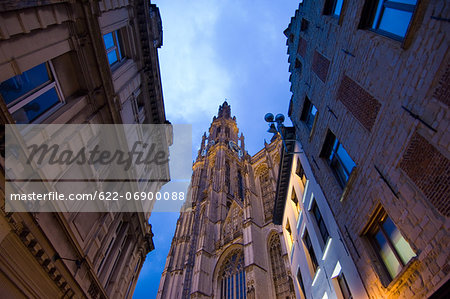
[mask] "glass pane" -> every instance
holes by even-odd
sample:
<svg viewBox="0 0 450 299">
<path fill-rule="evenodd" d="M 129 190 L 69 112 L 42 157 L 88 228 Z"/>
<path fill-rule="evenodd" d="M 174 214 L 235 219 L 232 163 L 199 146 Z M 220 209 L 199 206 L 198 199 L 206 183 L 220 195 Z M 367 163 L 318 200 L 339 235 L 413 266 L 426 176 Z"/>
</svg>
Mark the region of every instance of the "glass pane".
<svg viewBox="0 0 450 299">
<path fill-rule="evenodd" d="M 109 63 L 111 65 L 118 61 L 117 55 L 115 50 L 112 51 L 107 54 Z"/>
<path fill-rule="evenodd" d="M 377 5 L 377 9 L 375 15 L 372 26 L 372 29 L 376 29 L 377 27 L 378 22 L 381 17 L 382 10 L 383 6 L 383 0 L 379 0 Z"/>
<path fill-rule="evenodd" d="M 394 253 L 391 248 L 388 244 L 387 241 L 381 231 L 378 231 L 376 235 L 375 234 L 375 239 L 380 249 L 379 253 L 392 279 L 393 278 L 400 272 L 402 266 L 397 259 L 394 254 Z"/>
<path fill-rule="evenodd" d="M 410 259 L 415 256 L 415 254 L 408 243 L 403 237 L 400 232 L 389 217 L 388 217 L 384 223 L 383 222 L 383 226 L 393 245 L 401 259 L 404 264 L 407 264 Z"/>
<path fill-rule="evenodd" d="M 53 88 L 38 97 L 20 109 L 13 113 L 13 117 L 17 123 L 22 124 L 30 123 L 33 121 L 56 104 L 59 103 L 59 99 L 55 89 Z"/>
<path fill-rule="evenodd" d="M 121 46 L 120 34 L 118 34 L 118 30 L 116 32 L 115 30 L 116 42 L 117 50 L 118 48 L 119 59 L 122 59 Z"/>
<path fill-rule="evenodd" d="M 389 2 L 394 2 L 398 3 L 407 4 L 416 5 L 417 1 L 418 0 L 394 0 L 396 1 L 391 1 Z"/>
<path fill-rule="evenodd" d="M 403 11 L 390 8 L 385 8 L 385 9 L 381 18 L 381 23 L 380 21 L 379 29 L 389 32 L 401 37 L 405 36 L 408 26 L 412 16 L 412 13 L 410 12 Z"/>
<path fill-rule="evenodd" d="M 335 6 L 333 14 L 338 16 L 340 15 L 343 3 L 343 0 L 337 0 L 336 2 L 336 6 Z"/>
<path fill-rule="evenodd" d="M 7 105 L 12 103 L 16 99 L 22 96 L 45 83 L 50 80 L 46 65 L 46 63 L 43 63 L 29 70 L 24 72 L 20 75 L 18 75 L 0 83 L 0 92 Z"/>
<path fill-rule="evenodd" d="M 110 49 L 110 48 L 114 47 L 113 35 L 112 35 L 113 33 L 112 32 L 104 35 L 103 34 L 104 44 L 105 42 L 105 47 L 106 49 Z"/>
<path fill-rule="evenodd" d="M 354 162 L 343 147 L 344 146 L 340 145 L 339 146 L 337 150 L 337 155 L 338 155 L 340 160 L 345 168 L 348 176 L 352 170 L 355 166 L 356 165 Z"/>
</svg>

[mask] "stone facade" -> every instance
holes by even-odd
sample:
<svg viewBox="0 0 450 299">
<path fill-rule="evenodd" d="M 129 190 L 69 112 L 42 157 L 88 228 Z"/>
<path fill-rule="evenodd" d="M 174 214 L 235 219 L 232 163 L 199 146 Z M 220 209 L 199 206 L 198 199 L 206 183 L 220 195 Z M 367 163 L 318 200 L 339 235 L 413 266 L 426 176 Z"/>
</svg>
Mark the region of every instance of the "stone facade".
<svg viewBox="0 0 450 299">
<path fill-rule="evenodd" d="M 157 50 L 162 44 L 162 27 L 158 8 L 149 1 L 3 1 L 0 5 L 0 118 L 3 124 L 23 123 L 64 124 L 111 124 L 166 123 L 160 76 Z M 131 298 L 141 268 L 148 252 L 154 248 L 148 213 L 7 213 L 4 208 L 5 198 L 5 163 L 4 128 L 2 128 L 0 207 L 0 280 L 1 298 Z M 31 91 L 10 100 L 12 84 L 29 80 L 40 80 L 47 75 L 48 82 L 36 84 Z M 48 107 L 38 96 L 50 93 L 55 102 Z M 155 187 L 158 191 L 163 183 L 159 183 Z M 170 138 L 165 143 L 166 147 L 171 143 Z M 137 188 L 146 188 L 140 184 Z"/>
<path fill-rule="evenodd" d="M 450 6 L 447 1 L 431 0 L 408 5 L 398 5 L 391 9 L 401 10 L 409 17 L 395 21 L 406 29 L 402 33 L 382 20 L 371 28 L 370 4 L 377 1 L 358 1 L 344 0 L 341 9 L 333 15 L 324 14 L 325 5 L 335 5 L 342 1 L 306 0 L 301 3 L 286 32 L 290 67 L 292 96 L 289 114 L 314 176 L 323 193 L 337 223 L 345 244 L 359 272 L 369 298 L 426 298 L 449 289 L 450 265 L 449 231 L 450 223 L 448 206 L 450 142 L 449 82 L 448 77 L 450 61 L 448 20 L 450 16 Z M 389 247 L 378 247 L 376 238 L 389 220 L 396 234 L 396 241 L 391 240 Z M 311 129 L 302 117 L 306 97 L 318 109 Z M 400 266 L 393 274 L 382 250 L 391 250 Z M 342 176 L 344 169 L 338 165 L 352 165 L 348 177 Z M 392 250 L 392 245 L 400 240 L 404 247 Z M 409 256 L 402 263 L 399 256 L 408 250 Z M 348 155 L 343 162 L 342 148 Z M 338 146 L 342 153 L 333 153 Z M 330 140 L 340 143 L 328 144 Z"/>
<path fill-rule="evenodd" d="M 194 163 L 190 189 L 191 205 L 181 212 L 161 280 L 157 298 L 296 298 L 290 271 L 286 247 L 282 237 L 281 228 L 272 223 L 273 204 L 280 157 L 281 141 L 278 137 L 251 158 L 245 150 L 244 137 L 238 130 L 235 117 L 231 117 L 230 106 L 225 102 L 220 108 L 209 129 L 209 134 L 203 136 L 198 156 Z"/>
</svg>

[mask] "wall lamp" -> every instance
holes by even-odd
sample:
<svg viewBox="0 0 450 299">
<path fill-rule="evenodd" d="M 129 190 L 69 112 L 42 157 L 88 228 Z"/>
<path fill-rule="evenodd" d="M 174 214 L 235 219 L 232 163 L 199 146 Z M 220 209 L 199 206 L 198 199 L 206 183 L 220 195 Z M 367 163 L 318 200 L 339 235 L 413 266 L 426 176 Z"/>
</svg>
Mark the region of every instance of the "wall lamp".
<svg viewBox="0 0 450 299">
<path fill-rule="evenodd" d="M 274 117 L 275 116 L 271 113 L 267 113 L 264 118 L 266 122 L 270 124 L 267 132 L 275 134 L 279 133 L 281 137 L 284 147 L 286 153 L 289 154 L 298 154 L 303 153 L 303 151 L 295 152 L 289 152 L 286 143 L 286 141 L 292 141 L 296 142 L 298 140 L 294 139 L 285 139 L 284 135 L 283 134 L 283 129 L 286 128 L 283 123 L 286 117 L 282 114 L 278 114 Z M 275 125 L 276 122 L 276 127 Z"/>
</svg>

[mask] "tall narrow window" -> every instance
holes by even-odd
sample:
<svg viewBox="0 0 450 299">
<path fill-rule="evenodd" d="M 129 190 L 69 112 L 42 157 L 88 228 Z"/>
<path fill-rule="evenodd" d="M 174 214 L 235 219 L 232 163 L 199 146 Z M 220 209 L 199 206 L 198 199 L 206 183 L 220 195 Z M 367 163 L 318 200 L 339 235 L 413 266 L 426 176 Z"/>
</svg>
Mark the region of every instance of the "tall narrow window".
<svg viewBox="0 0 450 299">
<path fill-rule="evenodd" d="M 269 170 L 266 168 L 259 177 L 260 182 L 261 194 L 263 201 L 264 211 L 265 221 L 268 221 L 272 219 L 273 213 L 273 206 L 274 206 L 273 202 L 274 198 L 273 187 L 270 181 L 269 174 Z"/>
<path fill-rule="evenodd" d="M 230 169 L 230 165 L 228 161 L 226 161 L 225 164 L 225 182 L 226 190 L 228 194 L 231 194 L 231 190 Z"/>
<path fill-rule="evenodd" d="M 296 174 L 300 178 L 303 185 L 305 187 L 307 179 L 303 168 L 301 163 L 300 159 L 297 159 Z"/>
<path fill-rule="evenodd" d="M 388 272 L 391 279 L 395 278 L 406 264 L 416 255 L 407 241 L 404 238 L 389 216 L 382 209 L 375 217 L 374 221 L 368 230 L 367 234 L 366 234 L 379 257 Z"/>
<path fill-rule="evenodd" d="M 118 30 L 111 32 L 104 35 L 103 36 L 104 43 L 106 50 L 108 61 L 111 66 L 116 63 L 121 61 L 124 58 L 122 54 L 121 43 L 121 37 L 120 32 L 121 31 Z"/>
<path fill-rule="evenodd" d="M 317 260 L 311 241 L 309 234 L 307 230 L 306 229 L 303 238 L 304 243 L 308 254 L 309 255 L 310 265 L 311 269 L 310 269 L 312 274 L 314 274 L 316 271 L 318 267 L 318 263 Z"/>
<path fill-rule="evenodd" d="M 341 272 L 337 278 L 336 277 L 339 287 L 339 292 L 340 292 L 343 299 L 353 299 L 353 297 L 350 291 L 350 289 L 347 282 L 345 277 L 342 271 Z"/>
<path fill-rule="evenodd" d="M 292 187 L 291 200 L 294 206 L 296 213 L 297 211 L 297 217 L 299 213 L 300 213 L 301 209 L 297 195 L 295 191 L 294 187 Z"/>
<path fill-rule="evenodd" d="M 366 0 L 359 27 L 362 28 L 366 28 L 394 39 L 401 40 L 405 37 L 415 9 L 416 8 L 417 0 L 399 0 L 395 1 L 387 0 Z"/>
<path fill-rule="evenodd" d="M 323 218 L 315 200 L 314 201 L 311 210 L 311 211 L 313 214 L 317 224 L 323 241 L 323 245 L 325 245 L 329 237 L 329 234 L 327 229 Z"/>
<path fill-rule="evenodd" d="M 275 291 L 276 298 L 290 298 L 291 293 L 289 276 L 288 276 L 281 249 L 281 244 L 279 236 L 273 233 L 269 240 L 269 251 L 273 282 Z"/>
<path fill-rule="evenodd" d="M 0 83 L 0 92 L 1 96 L 13 118 L 20 124 L 25 124 L 35 122 L 62 104 L 62 98 L 55 78 L 51 63 L 43 63 L 26 71 L 19 75 L 13 77 Z"/>
<path fill-rule="evenodd" d="M 300 266 L 297 270 L 297 275 L 296 273 L 298 283 L 302 292 L 304 297 L 306 297 L 306 295 L 303 279 L 301 273 Z"/>
<path fill-rule="evenodd" d="M 227 299 L 246 299 L 246 286 L 244 264 L 244 258 L 242 250 L 236 250 L 231 252 L 224 262 L 219 273 L 219 277 L 218 281 L 219 285 L 219 290 L 221 295 L 220 298 Z"/>
<path fill-rule="evenodd" d="M 328 131 L 324 145 L 321 154 L 328 162 L 333 171 L 336 176 L 341 187 L 345 186 L 348 180 L 353 169 L 356 165 L 352 159 L 342 145 L 331 131 Z"/>
<path fill-rule="evenodd" d="M 285 227 L 287 234 L 287 239 L 289 250 L 292 250 L 293 245 L 294 241 L 293 235 L 289 221 L 290 220 L 288 220 Z"/>
<path fill-rule="evenodd" d="M 240 199 L 243 200 L 244 198 L 244 193 L 243 180 L 242 175 L 240 169 L 238 172 L 238 194 Z"/>
<path fill-rule="evenodd" d="M 304 121 L 309 130 L 312 130 L 316 116 L 317 112 L 317 109 L 311 102 L 308 98 L 309 97 L 305 97 L 305 99 L 301 117 L 301 120 Z"/>
</svg>

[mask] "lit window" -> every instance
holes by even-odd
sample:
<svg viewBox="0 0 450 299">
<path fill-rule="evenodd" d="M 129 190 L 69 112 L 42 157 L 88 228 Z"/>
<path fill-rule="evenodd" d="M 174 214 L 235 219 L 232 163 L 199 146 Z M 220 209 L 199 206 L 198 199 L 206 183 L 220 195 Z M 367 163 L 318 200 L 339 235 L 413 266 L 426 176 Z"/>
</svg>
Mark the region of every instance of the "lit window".
<svg viewBox="0 0 450 299">
<path fill-rule="evenodd" d="M 304 187 L 306 184 L 307 178 L 305 174 L 304 170 L 301 164 L 300 159 L 298 159 L 297 162 L 296 171 L 296 175 L 299 176 Z"/>
<path fill-rule="evenodd" d="M 407 241 L 405 240 L 400 232 L 388 215 L 382 209 L 376 217 L 376 218 L 366 234 L 387 271 L 391 279 L 395 278 L 406 264 L 415 256 L 415 254 Z"/>
<path fill-rule="evenodd" d="M 360 24 L 360 28 L 367 28 L 379 33 L 390 37 L 396 39 L 402 40 L 406 34 L 416 6 L 417 0 L 407 0 L 395 1 L 381 0 L 375 1 L 371 0 L 367 0 L 365 4 Z"/>
<path fill-rule="evenodd" d="M 296 212 L 297 212 L 296 216 L 298 217 L 299 213 L 300 213 L 301 209 L 298 199 L 297 195 L 294 188 L 292 188 L 291 199 L 292 202 L 294 206 Z"/>
<path fill-rule="evenodd" d="M 319 209 L 317 205 L 316 201 L 314 201 L 312 206 L 311 211 L 313 214 L 319 229 L 323 242 L 324 246 L 325 245 L 329 237 L 329 235 L 326 225 Z"/>
<path fill-rule="evenodd" d="M 311 130 L 314 124 L 315 118 L 316 118 L 317 110 L 316 108 L 306 96 L 302 112 L 301 118 L 302 122 L 303 120 L 310 131 Z"/>
<path fill-rule="evenodd" d="M 119 30 L 117 30 L 103 35 L 103 38 L 105 46 L 109 64 L 112 65 L 116 63 L 121 61 L 124 57 L 122 56 L 121 43 L 121 38 Z"/>
<path fill-rule="evenodd" d="M 297 280 L 301 290 L 303 294 L 304 297 L 306 293 L 305 290 L 303 279 L 302 277 L 300 268 L 298 268 L 297 273 Z"/>
<path fill-rule="evenodd" d="M 309 234 L 307 230 L 306 229 L 303 238 L 304 244 L 306 248 L 307 252 L 309 256 L 310 263 L 310 270 L 313 277 L 316 271 L 318 267 L 318 263 L 316 257 Z"/>
<path fill-rule="evenodd" d="M 340 16 L 344 0 L 327 0 L 325 4 L 324 10 L 323 14 L 327 15 Z"/>
<path fill-rule="evenodd" d="M 288 234 L 288 240 L 289 250 L 291 250 L 294 242 L 294 240 L 291 228 L 289 222 L 289 220 L 286 225 L 286 230 Z"/>
<path fill-rule="evenodd" d="M 321 156 L 328 160 L 329 164 L 330 165 L 338 180 L 339 184 L 343 187 L 345 186 L 348 180 L 353 169 L 356 165 L 342 145 L 331 131 L 328 132 L 321 154 Z"/>
<path fill-rule="evenodd" d="M 10 112 L 17 123 L 22 124 L 37 122 L 39 118 L 62 103 L 61 97 L 53 73 L 50 63 L 43 63 L 35 67 L 7 80 L 0 83 L 0 93 Z"/>
</svg>

